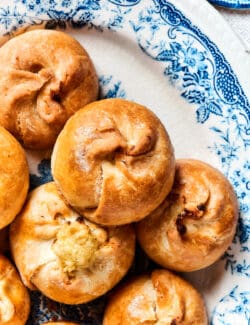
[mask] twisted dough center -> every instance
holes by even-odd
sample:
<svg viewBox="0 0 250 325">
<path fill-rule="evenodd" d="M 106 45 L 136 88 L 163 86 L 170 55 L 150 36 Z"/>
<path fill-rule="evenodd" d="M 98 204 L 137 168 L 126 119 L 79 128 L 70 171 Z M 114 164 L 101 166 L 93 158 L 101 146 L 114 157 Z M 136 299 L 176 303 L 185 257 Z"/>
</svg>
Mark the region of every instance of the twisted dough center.
<svg viewBox="0 0 250 325">
<path fill-rule="evenodd" d="M 105 160 L 111 161 L 120 160 L 127 156 L 137 156 L 145 154 L 151 150 L 152 150 L 156 140 L 156 131 L 145 125 L 141 125 L 130 134 L 128 136 L 120 124 L 120 126 L 111 118 L 105 117 L 101 123 L 101 126 L 97 129 L 94 127 L 83 127 L 78 131 L 86 137 L 82 137 L 81 146 L 84 151 L 83 156 L 86 161 L 88 166 L 91 168 L 91 164 L 96 162 L 96 160 L 102 161 Z"/>
<path fill-rule="evenodd" d="M 120 125 L 110 117 L 103 115 L 98 128 L 94 125 L 83 126 L 78 129 L 76 133 L 77 141 L 75 152 L 76 160 L 80 169 L 84 171 L 85 175 L 86 190 L 86 194 L 82 201 L 82 205 L 87 209 L 93 209 L 98 207 L 102 194 L 107 179 L 112 176 L 116 183 L 118 192 L 120 187 L 123 187 L 124 177 L 126 181 L 132 188 L 134 179 L 141 174 L 148 172 L 148 168 L 142 168 L 145 166 L 140 166 L 139 170 L 136 169 L 136 162 L 139 166 L 141 160 L 142 165 L 144 158 L 146 163 L 147 156 L 154 147 L 156 141 L 157 135 L 156 131 L 151 128 L 147 125 L 142 123 L 133 129 L 128 126 Z"/>
<path fill-rule="evenodd" d="M 39 118 L 48 124 L 66 120 L 68 113 L 64 105 L 64 99 L 68 93 L 74 90 L 78 84 L 82 83 L 86 75 L 88 64 L 85 57 L 75 55 L 72 59 L 66 58 L 63 60 L 65 65 L 59 64 L 57 61 L 51 62 L 44 60 L 40 62 L 33 61 L 32 63 L 26 58 L 27 61 L 16 64 L 17 66 L 10 69 L 6 69 L 5 80 L 8 86 L 7 101 L 7 106 L 11 109 L 11 113 L 17 117 L 16 127 L 22 135 L 23 122 L 27 125 L 28 121 L 26 118 L 27 114 L 33 114 L 33 119 L 37 113 L 37 118 Z"/>
</svg>

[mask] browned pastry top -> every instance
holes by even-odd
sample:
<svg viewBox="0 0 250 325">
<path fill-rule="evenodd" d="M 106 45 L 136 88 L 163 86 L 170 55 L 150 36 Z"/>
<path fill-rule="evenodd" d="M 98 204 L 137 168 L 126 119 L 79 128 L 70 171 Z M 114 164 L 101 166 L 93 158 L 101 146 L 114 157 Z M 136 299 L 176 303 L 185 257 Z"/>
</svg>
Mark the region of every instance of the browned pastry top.
<svg viewBox="0 0 250 325">
<path fill-rule="evenodd" d="M 140 324 L 145 325 L 207 325 L 208 323 L 206 311 L 203 300 L 197 291 L 187 282 L 167 270 L 154 270 L 151 275 L 141 275 L 124 284 L 113 293 L 104 314 L 103 325 L 136 325 Z"/>
<path fill-rule="evenodd" d="M 31 289 L 38 289 L 53 300 L 68 304 L 79 304 L 95 299 L 108 291 L 125 275 L 132 263 L 135 251 L 135 237 L 134 230 L 132 225 L 109 228 L 105 228 L 88 221 L 67 206 L 58 193 L 55 184 L 51 182 L 43 185 L 31 192 L 24 208 L 21 213 L 10 226 L 10 241 L 13 258 L 25 285 Z"/>
<path fill-rule="evenodd" d="M 238 211 L 237 200 L 231 185 L 224 175 L 211 166 L 200 161 L 188 159 L 176 161 L 176 170 L 174 186 L 172 190 L 163 203 L 152 213 L 137 225 L 137 233 L 140 244 L 150 257 L 162 266 L 176 270 L 183 271 L 191 271 L 200 269 L 209 265 L 216 261 L 225 251 L 231 242 L 235 233 L 238 215 Z"/>
<path fill-rule="evenodd" d="M 27 290 L 23 284 L 16 270 L 6 257 L 0 254 L 0 324 L 5 325 L 24 325 L 28 319 L 30 308 L 30 302 L 29 295 Z"/>
<path fill-rule="evenodd" d="M 27 195 L 29 184 L 29 173 L 28 166 L 24 151 L 21 146 L 15 138 L 7 131 L 4 128 L 0 127 L 0 230 L 12 222 L 21 209 Z"/>
<path fill-rule="evenodd" d="M 94 67 L 87 53 L 78 42 L 68 35 L 59 31 L 45 30 L 34 30 L 15 37 L 3 45 L 0 49 L 0 124 L 11 132 L 26 148 L 41 149 L 51 147 L 54 143 L 58 134 L 66 121 L 74 112 L 91 101 L 96 100 L 98 92 L 98 84 Z"/>
<path fill-rule="evenodd" d="M 146 108 L 136 103 L 120 99 L 106 99 L 88 105 L 71 117 L 60 134 L 55 145 L 52 156 L 52 173 L 56 184 L 68 203 L 83 214 L 89 219 L 102 225 L 118 225 L 140 220 L 159 205 L 172 187 L 174 175 L 174 155 L 172 145 L 165 129 L 157 117 Z"/>
</svg>

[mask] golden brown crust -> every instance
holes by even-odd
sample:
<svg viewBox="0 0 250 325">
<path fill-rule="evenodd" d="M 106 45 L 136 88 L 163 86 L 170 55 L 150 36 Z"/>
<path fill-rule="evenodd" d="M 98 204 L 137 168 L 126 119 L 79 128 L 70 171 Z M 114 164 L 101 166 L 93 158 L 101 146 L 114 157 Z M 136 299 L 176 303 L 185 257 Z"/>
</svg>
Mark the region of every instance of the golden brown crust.
<svg viewBox="0 0 250 325">
<path fill-rule="evenodd" d="M 236 196 L 231 185 L 224 175 L 211 166 L 200 161 L 188 159 L 176 161 L 176 173 L 174 185 L 172 190 L 163 203 L 152 213 L 136 226 L 139 243 L 147 254 L 155 261 L 159 264 L 165 267 L 180 271 L 194 271 L 205 267 L 213 263 L 223 254 L 230 244 L 235 233 L 238 215 L 238 209 Z"/>
<path fill-rule="evenodd" d="M 103 325 L 136 325 L 140 324 L 145 325 L 154 325 L 158 324 L 171 325 L 207 325 L 208 321 L 205 306 L 202 298 L 198 292 L 187 282 L 181 278 L 166 270 L 154 270 L 151 275 L 141 275 L 126 283 L 115 291 L 107 305 L 104 315 Z"/>
<path fill-rule="evenodd" d="M 21 146 L 13 136 L 7 131 L 4 128 L 0 127 L 0 217 L 0 230 L 12 222 L 21 209 L 26 198 L 28 190 L 29 184 L 29 173 L 28 166 L 24 151 Z"/>
<path fill-rule="evenodd" d="M 165 129 L 157 117 L 146 108 L 138 104 L 120 99 L 107 99 L 92 103 L 80 110 L 69 120 L 60 134 L 55 145 L 52 156 L 52 171 L 55 182 L 68 203 L 89 219 L 97 223 L 105 225 L 119 225 L 139 221 L 159 205 L 172 187 L 174 175 L 174 157 L 173 148 Z"/>
<path fill-rule="evenodd" d="M 16 270 L 6 257 L 0 254 L 0 295 L 1 299 L 0 308 L 0 324 L 7 325 L 24 325 L 28 319 L 30 308 L 30 300 L 29 295 L 27 290 L 23 284 Z"/>
<path fill-rule="evenodd" d="M 52 147 L 58 134 L 66 121 L 75 111 L 88 103 L 97 99 L 98 91 L 98 82 L 94 67 L 87 53 L 78 42 L 68 35 L 59 31 L 45 30 L 34 30 L 14 37 L 0 48 L 0 124 L 7 129 L 27 148 L 42 149 Z"/>
<path fill-rule="evenodd" d="M 135 249 L 135 237 L 134 230 L 132 225 L 120 227 L 106 228 L 98 226 L 88 221 L 67 206 L 58 193 L 55 184 L 51 182 L 43 185 L 31 192 L 26 204 L 21 213 L 12 224 L 10 230 L 10 241 L 13 257 L 25 285 L 32 289 L 38 289 L 53 300 L 68 304 L 79 304 L 95 299 L 110 290 L 127 272 L 133 261 Z"/>
</svg>

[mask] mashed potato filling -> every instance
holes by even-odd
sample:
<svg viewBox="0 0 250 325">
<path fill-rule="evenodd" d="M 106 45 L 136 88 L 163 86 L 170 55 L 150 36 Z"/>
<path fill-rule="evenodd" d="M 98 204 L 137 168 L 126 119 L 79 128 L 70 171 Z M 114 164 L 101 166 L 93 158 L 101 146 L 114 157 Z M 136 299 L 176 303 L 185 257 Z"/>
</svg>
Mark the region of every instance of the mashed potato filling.
<svg viewBox="0 0 250 325">
<path fill-rule="evenodd" d="M 74 222 L 72 223 L 66 223 L 62 224 L 59 231 L 58 231 L 56 239 L 52 246 L 52 249 L 59 259 L 63 270 L 63 272 L 73 275 L 76 270 L 80 269 L 84 269 L 90 267 L 93 263 L 96 253 L 103 241 L 103 236 L 98 236 L 99 231 L 94 231 L 94 229 L 90 229 L 85 223 Z"/>
</svg>

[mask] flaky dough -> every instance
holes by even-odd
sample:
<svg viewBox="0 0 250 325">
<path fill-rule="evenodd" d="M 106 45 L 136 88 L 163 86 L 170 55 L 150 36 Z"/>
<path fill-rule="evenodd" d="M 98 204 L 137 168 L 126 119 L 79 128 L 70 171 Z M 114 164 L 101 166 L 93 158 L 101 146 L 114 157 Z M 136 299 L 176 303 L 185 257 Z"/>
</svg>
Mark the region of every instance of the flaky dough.
<svg viewBox="0 0 250 325">
<path fill-rule="evenodd" d="M 185 159 L 176 161 L 176 172 L 174 185 L 172 190 L 163 203 L 152 213 L 137 225 L 137 234 L 140 245 L 151 258 L 159 264 L 165 267 L 180 271 L 194 271 L 205 267 L 216 261 L 225 251 L 230 244 L 234 236 L 237 222 L 238 212 L 237 199 L 230 183 L 221 172 L 209 165 L 197 160 Z"/>
<path fill-rule="evenodd" d="M 28 166 L 24 151 L 21 146 L 15 138 L 7 131 L 4 128 L 0 127 L 0 230 L 9 224 L 10 224 L 19 212 L 22 207 L 27 195 L 29 184 L 29 173 Z"/>
<path fill-rule="evenodd" d="M 208 323 L 205 306 L 203 300 L 197 291 L 187 282 L 181 278 L 166 270 L 155 270 L 149 275 L 141 275 L 126 283 L 114 292 L 107 306 L 104 314 L 103 325 L 136 325 L 140 324 L 149 325 L 207 325 Z"/>
<path fill-rule="evenodd" d="M 52 156 L 52 173 L 56 184 L 68 203 L 83 214 L 89 219 L 97 223 L 105 225 L 119 225 L 139 221 L 159 205 L 171 189 L 174 176 L 174 155 L 172 145 L 165 129 L 157 117 L 146 108 L 136 103 L 120 99 L 105 99 L 88 105 L 71 117 L 57 139 Z"/>
<path fill-rule="evenodd" d="M 68 304 L 79 304 L 95 299 L 108 291 L 125 275 L 132 263 L 135 250 L 135 237 L 134 230 L 132 225 L 109 228 L 100 227 L 86 220 L 66 205 L 58 193 L 55 184 L 51 182 L 43 185 L 32 191 L 22 212 L 11 225 L 10 232 L 10 244 L 14 260 L 25 285 L 31 289 L 39 289 L 43 294 L 56 301 Z"/>
<path fill-rule="evenodd" d="M 75 111 L 88 103 L 97 99 L 98 91 L 98 82 L 94 67 L 87 53 L 78 42 L 68 35 L 62 32 L 49 30 L 34 30 L 15 37 L 9 41 L 0 48 L 0 124 L 11 132 L 26 148 L 41 149 L 52 147 L 58 134 L 66 121 Z"/>
<path fill-rule="evenodd" d="M 27 290 L 23 284 L 16 270 L 7 258 L 0 254 L 0 324 L 5 325 L 24 325 L 28 319 L 30 308 L 30 300 L 29 295 Z"/>
</svg>

